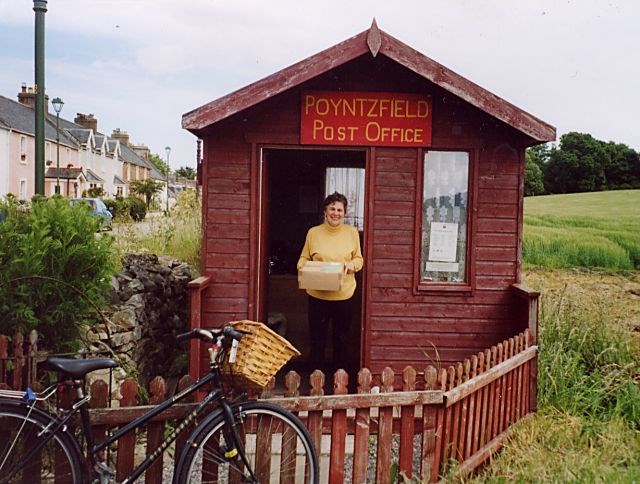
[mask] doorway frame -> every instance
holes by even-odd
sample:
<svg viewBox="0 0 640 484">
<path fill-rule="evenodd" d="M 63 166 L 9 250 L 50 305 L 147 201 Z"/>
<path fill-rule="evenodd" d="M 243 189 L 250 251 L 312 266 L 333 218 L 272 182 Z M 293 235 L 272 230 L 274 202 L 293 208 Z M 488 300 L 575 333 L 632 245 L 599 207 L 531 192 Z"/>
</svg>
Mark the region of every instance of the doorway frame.
<svg viewBox="0 0 640 484">
<path fill-rule="evenodd" d="M 368 263 L 372 248 L 371 243 L 373 232 L 373 222 L 372 215 L 373 202 L 372 191 L 374 179 L 373 175 L 375 155 L 375 147 L 365 146 L 354 147 L 344 146 L 315 146 L 284 144 L 255 144 L 251 154 L 254 160 L 251 179 L 253 187 L 255 214 L 255 234 L 253 248 L 253 255 L 250 266 L 254 268 L 254 276 L 249 278 L 250 285 L 249 292 L 249 315 L 257 321 L 266 321 L 266 285 L 268 258 L 265 248 L 267 244 L 269 206 L 265 195 L 268 191 L 267 186 L 269 182 L 269 166 L 265 161 L 264 150 L 301 151 L 356 151 L 364 154 L 365 181 L 364 228 L 364 244 L 361 248 L 365 262 L 362 275 L 362 292 L 360 326 L 360 353 L 359 364 L 360 368 L 365 367 L 370 359 L 368 348 L 369 338 L 369 299 L 371 271 L 368 270 Z"/>
</svg>

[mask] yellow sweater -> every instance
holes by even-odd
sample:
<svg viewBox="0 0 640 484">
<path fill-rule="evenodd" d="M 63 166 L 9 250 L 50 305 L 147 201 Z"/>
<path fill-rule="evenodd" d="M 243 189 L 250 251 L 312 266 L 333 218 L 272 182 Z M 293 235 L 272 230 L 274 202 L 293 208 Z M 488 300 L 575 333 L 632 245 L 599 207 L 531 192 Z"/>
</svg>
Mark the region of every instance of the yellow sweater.
<svg viewBox="0 0 640 484">
<path fill-rule="evenodd" d="M 363 259 L 361 251 L 358 231 L 355 227 L 343 224 L 337 227 L 332 227 L 325 221 L 324 223 L 309 229 L 297 266 L 298 270 L 308 261 L 337 262 L 347 263 L 353 262 L 356 272 L 361 270 L 363 266 Z M 345 274 L 340 291 L 329 291 L 307 290 L 308 294 L 316 298 L 324 300 L 347 300 L 354 294 L 356 283 L 354 274 Z"/>
</svg>

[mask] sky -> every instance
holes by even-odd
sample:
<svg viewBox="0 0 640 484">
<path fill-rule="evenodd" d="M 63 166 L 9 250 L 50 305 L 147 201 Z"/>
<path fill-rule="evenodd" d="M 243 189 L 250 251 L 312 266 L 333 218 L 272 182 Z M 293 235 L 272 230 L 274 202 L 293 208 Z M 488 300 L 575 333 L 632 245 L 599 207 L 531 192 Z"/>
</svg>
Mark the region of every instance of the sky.
<svg viewBox="0 0 640 484">
<path fill-rule="evenodd" d="M 368 29 L 375 18 L 380 29 L 502 98 L 557 128 L 558 137 L 569 131 L 585 132 L 601 140 L 623 143 L 640 152 L 640 66 L 638 50 L 640 43 L 640 0 L 319 0 L 48 0 L 45 18 L 45 89 L 50 98 L 60 97 L 65 103 L 60 116 L 72 121 L 77 113 L 95 114 L 100 132 L 110 135 L 117 128 L 129 133 L 132 143 L 146 145 L 166 161 L 165 146 L 171 146 L 170 167 L 195 166 L 196 137 L 180 127 L 183 114 L 280 70 Z M 16 100 L 22 84 L 34 85 L 35 17 L 32 0 L 0 0 L 0 95 Z"/>
</svg>

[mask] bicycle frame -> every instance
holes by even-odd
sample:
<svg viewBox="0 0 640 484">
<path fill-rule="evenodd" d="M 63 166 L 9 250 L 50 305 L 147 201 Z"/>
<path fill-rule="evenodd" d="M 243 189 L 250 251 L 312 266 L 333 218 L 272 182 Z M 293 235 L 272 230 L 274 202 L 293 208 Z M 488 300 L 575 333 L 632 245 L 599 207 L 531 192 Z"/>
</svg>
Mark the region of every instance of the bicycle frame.
<svg viewBox="0 0 640 484">
<path fill-rule="evenodd" d="M 217 372 L 210 372 L 201 379 L 194 383 L 178 394 L 169 398 L 143 415 L 121 428 L 101 443 L 94 444 L 91 428 L 88 409 L 84 405 L 80 410 L 83 423 L 84 432 L 87 438 L 87 443 L 89 450 L 89 456 L 92 466 L 96 464 L 95 455 L 129 432 L 143 425 L 162 412 L 193 393 L 213 380 L 218 378 Z M 223 409 L 226 403 L 222 389 L 216 385 L 205 397 L 168 436 L 163 439 L 159 446 L 144 459 L 122 483 L 134 482 L 194 420 L 208 405 L 218 402 Z"/>
<path fill-rule="evenodd" d="M 89 396 L 84 396 L 80 382 L 74 382 L 75 387 L 77 383 L 78 397 L 71 407 L 70 411 L 60 418 L 56 415 L 52 428 L 48 429 L 46 438 L 41 440 L 18 462 L 9 471 L 9 477 L 19 470 L 23 462 L 26 462 L 39 452 L 49 440 L 79 412 L 81 417 L 82 428 L 87 442 L 87 456 L 92 468 L 98 470 L 96 466 L 98 462 L 96 455 L 124 435 L 148 422 L 156 416 L 206 385 L 213 381 L 216 385 L 204 398 L 169 435 L 165 437 L 157 448 L 143 460 L 122 483 L 134 482 L 197 417 L 206 407 L 212 404 L 217 404 L 218 411 L 222 412 L 226 421 L 231 414 L 231 408 L 219 384 L 219 374 L 216 367 L 206 375 L 176 395 L 171 397 L 128 424 L 124 426 L 100 443 L 94 443 L 90 420 L 89 411 L 86 404 L 89 400 Z"/>
</svg>

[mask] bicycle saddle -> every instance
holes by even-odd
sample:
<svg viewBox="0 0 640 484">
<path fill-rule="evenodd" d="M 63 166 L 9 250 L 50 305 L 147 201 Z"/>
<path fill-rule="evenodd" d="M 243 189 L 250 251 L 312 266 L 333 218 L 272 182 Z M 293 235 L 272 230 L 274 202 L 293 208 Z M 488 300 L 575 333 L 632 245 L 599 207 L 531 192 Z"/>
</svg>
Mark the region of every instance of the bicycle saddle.
<svg viewBox="0 0 640 484">
<path fill-rule="evenodd" d="M 40 367 L 46 370 L 54 371 L 64 373 L 76 379 L 83 378 L 86 374 L 95 370 L 118 367 L 119 365 L 116 361 L 110 358 L 75 359 L 58 357 L 48 357 L 44 362 L 40 363 Z"/>
</svg>

